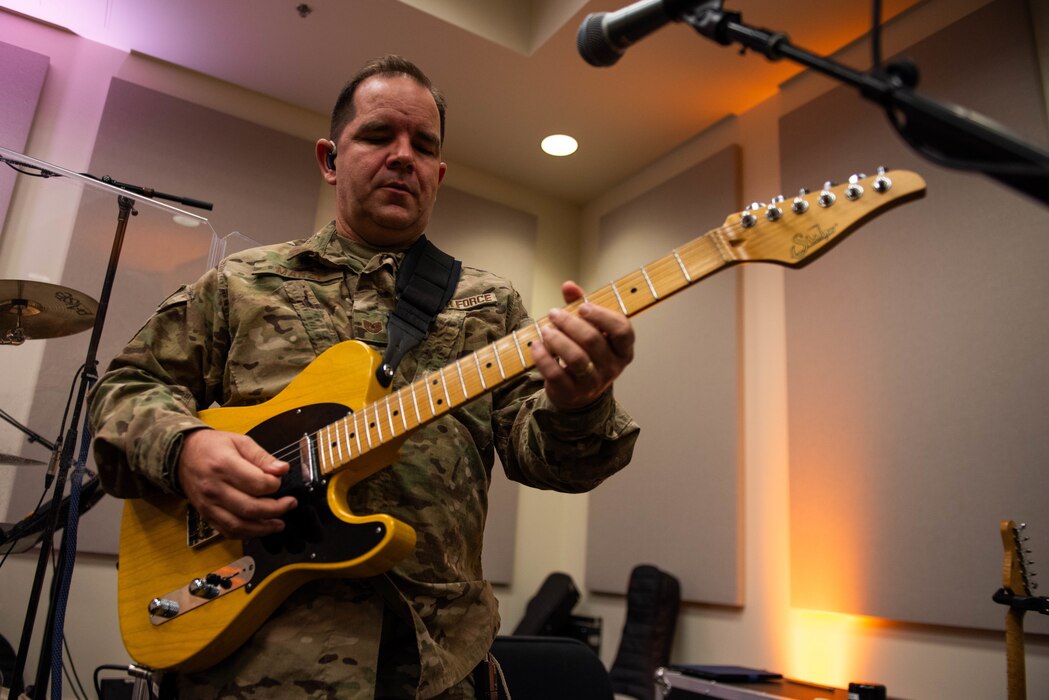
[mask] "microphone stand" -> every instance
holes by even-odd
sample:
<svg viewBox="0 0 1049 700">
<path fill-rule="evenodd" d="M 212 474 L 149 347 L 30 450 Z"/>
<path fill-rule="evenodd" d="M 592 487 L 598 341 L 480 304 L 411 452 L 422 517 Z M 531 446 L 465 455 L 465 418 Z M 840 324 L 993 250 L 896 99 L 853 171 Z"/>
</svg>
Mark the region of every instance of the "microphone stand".
<svg viewBox="0 0 1049 700">
<path fill-rule="evenodd" d="M 858 88 L 864 97 L 882 105 L 896 129 L 907 142 L 924 156 L 945 167 L 977 170 L 1049 206 L 1049 153 L 1024 142 L 981 115 L 956 105 L 941 103 L 923 97 L 912 91 L 918 80 L 917 70 L 909 61 L 890 64 L 884 73 L 861 73 L 826 58 L 814 55 L 791 44 L 786 34 L 748 26 L 742 23 L 740 13 L 723 11 L 721 0 L 698 3 L 693 9 L 678 13 L 681 20 L 692 26 L 698 33 L 726 46 L 736 42 L 773 60 L 787 58 L 837 80 Z"/>
<path fill-rule="evenodd" d="M 51 594 L 32 695 L 25 695 L 23 675 L 44 579 L 62 509 L 56 506 L 47 522 L 42 536 L 39 556 L 14 669 L 9 698 L 30 697 L 38 700 L 46 695 L 48 677 L 56 660 L 53 653 L 54 639 L 62 637 L 65 603 L 60 594 L 64 581 L 68 581 L 76 552 L 74 547 L 64 547 L 58 558 L 51 588 Z M 134 200 L 119 193 L 117 223 L 106 272 L 75 402 L 65 438 L 61 442 L 62 450 L 55 481 L 55 494 L 59 500 L 64 490 L 75 447 L 78 441 L 78 429 L 87 393 L 97 379 L 97 352 L 129 217 L 136 214 Z M 159 197 L 180 202 L 192 202 L 204 209 L 212 209 L 211 203 L 166 195 L 149 189 L 118 183 L 109 177 L 71 176 L 84 177 L 104 183 L 108 187 L 118 187 L 118 191 L 134 191 L 153 197 Z M 75 544 L 76 521 L 79 516 L 79 482 L 71 483 L 71 502 L 68 511 L 69 523 L 63 545 L 70 536 Z M 5 159 L 0 154 L 0 161 L 40 170 L 44 178 L 59 174 L 35 165 Z M 61 655 L 56 662 L 61 666 Z M 86 452 L 86 443 L 81 452 Z"/>
</svg>

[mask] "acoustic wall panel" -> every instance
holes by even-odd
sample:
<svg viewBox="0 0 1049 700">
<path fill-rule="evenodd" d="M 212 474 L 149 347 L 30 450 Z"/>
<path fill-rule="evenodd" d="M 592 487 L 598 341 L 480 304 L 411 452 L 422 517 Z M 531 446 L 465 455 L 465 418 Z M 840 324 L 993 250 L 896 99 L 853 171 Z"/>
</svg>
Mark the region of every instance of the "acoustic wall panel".
<svg viewBox="0 0 1049 700">
<path fill-rule="evenodd" d="M 0 101 L 0 146 L 18 152 L 24 151 L 49 65 L 49 57 L 0 41 L 0 93 L 3 97 Z M 0 169 L 0 232 L 2 232 L 16 175 L 14 171 L 4 167 Z"/>
<path fill-rule="evenodd" d="M 1001 629 L 1004 610 L 989 595 L 1001 584 L 1002 550 L 998 529 L 1000 519 L 1028 520 L 1036 539 L 1049 548 L 1045 495 L 1049 487 L 1049 275 L 1049 209 L 981 175 L 942 169 L 912 152 L 888 126 L 883 112 L 850 89 L 839 88 L 782 117 L 782 182 L 812 186 L 881 164 L 918 171 L 928 181 L 928 195 L 867 224 L 815 266 L 786 277 L 788 347 L 792 602 L 796 606 L 934 624 Z M 1006 122 L 1011 129 L 1046 147 L 1046 122 L 1025 5 L 1017 0 L 998 0 L 906 51 L 922 72 L 921 93 L 956 102 Z M 1049 632 L 1046 617 L 1028 615 L 1028 630 Z"/>
<path fill-rule="evenodd" d="M 466 265 L 492 271 L 510 280 L 527 304 L 532 295 L 538 222 L 536 216 L 443 185 L 438 196 L 438 202 L 426 235 L 445 251 L 461 260 Z M 494 583 L 507 584 L 512 583 L 519 486 L 507 479 L 497 456 L 489 492 L 489 511 L 484 535 L 483 568 L 486 578 Z"/>
<path fill-rule="evenodd" d="M 312 143 L 124 80 L 112 80 L 88 172 L 93 175 L 215 203 L 213 212 L 204 212 L 220 235 L 236 230 L 265 244 L 311 234 L 320 180 L 314 159 Z M 139 216 L 130 216 L 98 357 L 101 370 L 126 343 L 156 306 L 179 286 L 202 275 L 212 239 L 210 231 L 173 225 L 169 216 L 162 223 L 144 206 Z M 98 299 L 116 228 L 117 206 L 110 199 L 86 195 L 81 202 L 61 283 Z M 43 363 L 28 422 L 48 438 L 57 437 L 69 386 L 85 356 L 90 333 L 46 341 Z M 79 538 L 81 550 L 116 553 L 121 504 L 108 496 L 84 516 Z M 41 483 L 36 473 L 19 473 L 11 512 L 30 511 L 39 493 Z"/>
<path fill-rule="evenodd" d="M 680 578 L 684 600 L 735 606 L 743 604 L 739 429 L 739 272 L 732 268 L 708 279 L 636 317 L 636 359 L 615 385 L 616 394 L 642 427 L 632 463 L 593 492 L 589 504 L 586 585 L 592 591 L 625 593 L 631 568 L 644 562 L 656 565 Z M 593 278 L 612 281 L 662 256 L 723 222 L 727 215 L 740 209 L 739 150 L 731 146 L 604 216 L 600 222 L 600 255 Z"/>
</svg>

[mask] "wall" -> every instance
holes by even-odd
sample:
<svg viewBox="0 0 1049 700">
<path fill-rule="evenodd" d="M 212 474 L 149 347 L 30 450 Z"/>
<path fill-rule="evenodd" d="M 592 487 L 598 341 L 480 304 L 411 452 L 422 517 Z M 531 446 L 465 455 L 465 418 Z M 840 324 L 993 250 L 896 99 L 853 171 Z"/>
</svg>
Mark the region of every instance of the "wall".
<svg viewBox="0 0 1049 700">
<path fill-rule="evenodd" d="M 837 684 L 864 679 L 885 683 L 891 695 L 904 698 L 988 698 L 1005 696 L 1005 651 L 1001 633 L 908 624 L 792 608 L 790 584 L 790 528 L 784 276 L 807 273 L 770 266 L 744 266 L 741 310 L 743 341 L 742 360 L 744 533 L 744 606 L 740 608 L 694 605 L 684 607 L 671 660 L 678 663 L 743 664 L 776 669 L 790 676 Z M 596 254 L 600 217 L 734 142 L 742 145 L 743 201 L 767 201 L 772 192 L 795 191 L 798 183 L 779 182 L 779 117 L 835 87 L 832 81 L 808 73 L 783 85 L 779 94 L 744 114 L 725 120 L 584 208 L 584 261 Z M 986 3 L 969 1 L 924 4 L 895 21 L 884 37 L 886 56 L 931 34 Z M 610 663 L 615 653 L 614 635 L 621 627 L 625 614 L 620 597 L 589 594 L 579 609 L 604 618 L 606 646 L 601 655 Z M 1049 643 L 1044 637 L 1027 635 L 1028 697 L 1044 697 L 1049 691 Z M 850 66 L 868 66 L 869 48 L 854 45 L 837 58 Z M 994 571 L 987 583 L 987 599 L 999 582 Z M 833 265 L 834 252 L 816 265 Z M 1041 40 L 1044 49 L 1046 24 L 1042 13 Z"/>
<path fill-rule="evenodd" d="M 987 698 L 1004 696 L 1004 646 L 1000 635 L 945 628 L 907 625 L 793 609 L 790 605 L 786 353 L 783 269 L 756 265 L 743 270 L 740 315 L 742 330 L 742 486 L 744 493 L 744 608 L 688 606 L 682 611 L 673 661 L 741 664 L 770 667 L 815 681 L 860 676 L 887 684 L 892 695 L 905 698 Z M 779 183 L 778 116 L 832 87 L 830 81 L 809 76 L 792 81 L 775 97 L 745 113 L 722 122 L 580 210 L 452 163 L 445 184 L 536 215 L 538 222 L 537 260 L 531 307 L 538 313 L 559 303 L 558 286 L 562 279 L 575 276 L 587 283 L 597 246 L 597 223 L 604 214 L 733 143 L 741 144 L 744 201 L 761 200 L 793 183 Z M 309 139 L 325 131 L 325 118 L 227 85 L 97 45 L 0 12 L 0 40 L 51 56 L 52 63 L 27 151 L 74 169 L 87 167 L 110 78 L 117 76 Z M 527 601 L 550 571 L 565 571 L 585 588 L 587 498 L 523 489 L 520 493 L 514 582 L 498 590 L 506 630 L 516 624 Z M 67 633 L 74 660 L 84 680 L 98 664 L 126 662 L 115 626 L 115 563 L 112 557 L 82 555 L 77 561 Z M 0 278 L 20 276 L 28 267 L 56 278 L 64 263 L 67 240 L 33 237 L 28 230 L 17 238 L 0 240 Z M 907 45 L 985 3 L 978 0 L 928 2 L 903 17 L 886 37 L 887 44 Z M 18 554 L 3 565 L 0 632 L 16 644 L 24 613 L 24 597 L 33 573 L 35 557 Z M 8 399 L 33 388 L 38 361 L 18 349 L 1 348 L 0 359 L 9 370 L 0 393 L 0 404 L 21 420 Z M 625 612 L 619 596 L 586 595 L 576 612 L 602 616 L 605 628 L 602 655 L 607 663 L 614 655 Z M 1049 697 L 1049 645 L 1044 638 L 1027 638 L 1028 696 Z M 32 202 L 17 194 L 10 215 L 33 219 Z M 865 66 L 866 55 L 857 47 L 842 58 L 852 65 Z M 1039 8 L 1043 69 L 1046 52 L 1045 2 Z M 318 211 L 331 206 L 324 190 L 318 193 Z M 578 251 L 564 246 L 583 232 Z M 5 431 L 0 451 L 12 451 Z M 29 669 L 35 668 L 35 643 Z M 836 667 L 818 665 L 829 659 Z"/>
</svg>

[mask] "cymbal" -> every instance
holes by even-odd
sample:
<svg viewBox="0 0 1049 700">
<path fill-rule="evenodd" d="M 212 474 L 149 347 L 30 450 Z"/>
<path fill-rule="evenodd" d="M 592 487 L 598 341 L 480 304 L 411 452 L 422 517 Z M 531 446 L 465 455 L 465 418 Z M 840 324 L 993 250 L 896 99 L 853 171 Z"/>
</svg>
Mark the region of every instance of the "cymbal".
<svg viewBox="0 0 1049 700">
<path fill-rule="evenodd" d="M 17 465 L 41 465 L 46 464 L 46 462 L 34 459 L 22 457 L 20 456 L 0 453 L 0 464 Z"/>
<path fill-rule="evenodd" d="M 28 339 L 50 338 L 78 333 L 92 327 L 98 308 L 98 302 L 85 294 L 69 288 L 42 282 L 19 280 L 0 280 L 0 344 L 20 344 Z"/>
</svg>

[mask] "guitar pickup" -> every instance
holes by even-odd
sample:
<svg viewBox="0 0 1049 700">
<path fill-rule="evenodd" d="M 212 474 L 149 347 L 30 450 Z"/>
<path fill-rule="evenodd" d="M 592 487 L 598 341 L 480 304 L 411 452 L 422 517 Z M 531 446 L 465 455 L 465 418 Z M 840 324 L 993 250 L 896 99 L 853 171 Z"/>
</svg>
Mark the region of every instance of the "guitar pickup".
<svg viewBox="0 0 1049 700">
<path fill-rule="evenodd" d="M 191 548 L 199 548 L 221 537 L 220 533 L 212 527 L 208 521 L 202 517 L 195 507 L 187 502 L 186 507 L 186 520 L 187 546 Z"/>
</svg>

